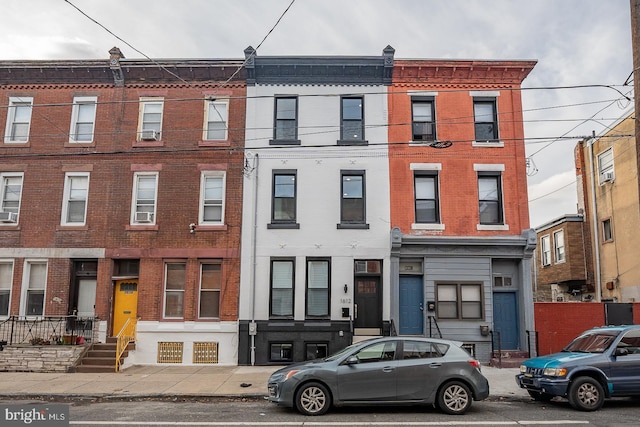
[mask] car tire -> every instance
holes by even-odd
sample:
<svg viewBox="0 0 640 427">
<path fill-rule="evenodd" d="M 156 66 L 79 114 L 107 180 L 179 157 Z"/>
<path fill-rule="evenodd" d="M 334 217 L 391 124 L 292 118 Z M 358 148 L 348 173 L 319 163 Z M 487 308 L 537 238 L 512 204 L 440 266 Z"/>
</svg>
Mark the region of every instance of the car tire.
<svg viewBox="0 0 640 427">
<path fill-rule="evenodd" d="M 569 388 L 568 395 L 569 402 L 573 408 L 583 411 L 595 411 L 602 407 L 605 397 L 604 390 L 601 384 L 594 378 L 584 376 L 586 377 L 579 377 L 572 382 Z"/>
<path fill-rule="evenodd" d="M 331 397 L 326 387 L 319 383 L 315 382 L 311 382 L 305 384 L 298 389 L 295 396 L 295 405 L 297 410 L 304 415 L 312 416 L 321 415 L 327 412 L 331 405 Z"/>
<path fill-rule="evenodd" d="M 452 381 L 443 385 L 439 391 L 437 398 L 437 405 L 442 412 L 452 415 L 462 415 L 469 409 L 472 403 L 472 395 L 468 386 L 462 382 L 456 381 Z"/>
<path fill-rule="evenodd" d="M 534 400 L 542 402 L 548 402 L 553 399 L 554 395 L 542 392 L 531 390 L 527 390 L 528 393 Z"/>
</svg>

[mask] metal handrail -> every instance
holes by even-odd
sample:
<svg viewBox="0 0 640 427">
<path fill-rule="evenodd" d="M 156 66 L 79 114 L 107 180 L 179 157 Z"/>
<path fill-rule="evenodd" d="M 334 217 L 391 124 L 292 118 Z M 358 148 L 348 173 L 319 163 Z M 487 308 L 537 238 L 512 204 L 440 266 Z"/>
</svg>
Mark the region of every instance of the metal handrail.
<svg viewBox="0 0 640 427">
<path fill-rule="evenodd" d="M 121 329 L 116 336 L 116 350 L 115 371 L 118 372 L 120 367 L 120 363 L 121 357 L 127 347 L 131 342 L 135 342 L 136 338 L 137 326 L 137 318 L 128 318 Z"/>
<path fill-rule="evenodd" d="M 432 323 L 434 324 L 438 334 L 438 337 L 442 339 L 443 337 L 437 321 L 435 317 L 435 316 L 430 315 L 428 316 L 429 324 L 429 337 L 433 337 L 432 328 Z"/>
</svg>

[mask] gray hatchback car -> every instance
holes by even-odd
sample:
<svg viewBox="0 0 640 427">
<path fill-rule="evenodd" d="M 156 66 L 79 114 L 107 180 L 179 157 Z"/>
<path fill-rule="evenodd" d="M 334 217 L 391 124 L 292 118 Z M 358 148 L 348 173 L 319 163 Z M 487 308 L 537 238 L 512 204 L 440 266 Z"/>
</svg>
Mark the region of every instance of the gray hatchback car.
<svg viewBox="0 0 640 427">
<path fill-rule="evenodd" d="M 364 405 L 402 405 L 406 404 L 435 405 L 445 413 L 457 415 L 465 413 L 470 407 L 473 400 L 483 400 L 489 396 L 489 383 L 481 372 L 480 363 L 461 347 L 462 343 L 448 340 L 412 337 L 383 337 L 360 342 L 352 345 L 327 358 L 292 364 L 273 373 L 268 381 L 269 401 L 296 409 L 304 415 L 323 415 L 331 406 Z"/>
</svg>

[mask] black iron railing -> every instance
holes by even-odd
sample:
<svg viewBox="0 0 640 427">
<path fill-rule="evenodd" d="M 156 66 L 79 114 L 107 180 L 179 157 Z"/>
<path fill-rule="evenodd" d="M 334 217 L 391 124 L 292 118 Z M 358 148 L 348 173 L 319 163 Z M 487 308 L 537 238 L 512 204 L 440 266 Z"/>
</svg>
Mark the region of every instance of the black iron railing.
<svg viewBox="0 0 640 427">
<path fill-rule="evenodd" d="M 37 317 L 27 316 L 11 316 L 5 320 L 0 321 L 0 341 L 6 341 L 8 345 L 23 344 L 75 344 L 81 342 L 95 342 L 97 334 L 98 318 L 92 317 L 62 316 L 41 316 Z"/>
<path fill-rule="evenodd" d="M 433 327 L 435 327 L 437 333 L 437 337 L 442 338 L 443 338 L 442 334 L 436 319 L 435 316 L 429 315 L 428 317 L 428 321 L 429 337 L 434 337 Z"/>
</svg>

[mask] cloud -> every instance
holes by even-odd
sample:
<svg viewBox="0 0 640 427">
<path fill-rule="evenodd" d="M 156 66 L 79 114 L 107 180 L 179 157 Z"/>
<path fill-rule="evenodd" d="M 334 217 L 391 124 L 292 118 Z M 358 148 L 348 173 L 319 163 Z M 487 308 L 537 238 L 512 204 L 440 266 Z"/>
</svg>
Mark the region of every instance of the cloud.
<svg viewBox="0 0 640 427">
<path fill-rule="evenodd" d="M 565 171 L 555 174 L 538 183 L 529 186 L 529 200 L 530 220 L 532 227 L 536 227 L 567 214 L 573 214 L 577 213 L 577 198 L 576 177 L 575 170 L 565 170 Z"/>
</svg>

